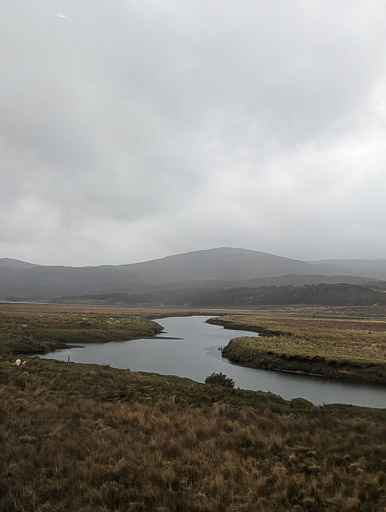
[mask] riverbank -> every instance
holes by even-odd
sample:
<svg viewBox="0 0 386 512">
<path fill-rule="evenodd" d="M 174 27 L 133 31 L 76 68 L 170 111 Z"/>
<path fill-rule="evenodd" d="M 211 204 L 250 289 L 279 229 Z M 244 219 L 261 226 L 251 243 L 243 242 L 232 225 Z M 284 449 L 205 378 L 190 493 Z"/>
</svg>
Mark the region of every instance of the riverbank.
<svg viewBox="0 0 386 512">
<path fill-rule="evenodd" d="M 282 309 L 279 315 L 276 311 L 253 313 L 248 313 L 241 315 L 228 315 L 208 320 L 208 323 L 222 326 L 229 329 L 238 329 L 259 333 L 258 337 L 243 337 L 232 339 L 222 351 L 223 356 L 235 363 L 254 368 L 318 376 L 346 381 L 386 386 L 386 321 L 384 316 L 370 317 L 358 319 L 358 315 L 341 319 L 342 307 L 335 318 L 331 316 L 331 308 L 328 308 L 328 314 L 323 318 L 323 309 L 318 307 L 318 318 L 314 317 L 311 309 L 297 309 L 297 316 L 294 308 L 289 308 L 287 312 Z"/>
<path fill-rule="evenodd" d="M 61 512 L 65 510 L 88 512 L 116 511 L 161 512 L 167 511 L 208 512 L 260 510 L 264 512 L 278 511 L 328 510 L 332 512 L 382 510 L 385 504 L 385 446 L 384 442 L 386 411 L 339 405 L 316 407 L 302 399 L 286 401 L 272 394 L 223 388 L 197 383 L 188 379 L 118 370 L 104 366 L 65 363 L 31 358 L 23 368 L 15 366 L 11 357 L 0 358 L 0 402 L 1 424 L 0 509 L 12 512 L 25 510 Z"/>
<path fill-rule="evenodd" d="M 129 340 L 156 336 L 162 332 L 163 328 L 157 323 L 149 318 L 143 311 L 135 310 L 129 311 L 118 308 L 65 306 L 29 304 L 0 304 L 0 354 L 31 355 L 69 347 L 73 343 L 103 343 L 111 341 Z"/>
</svg>

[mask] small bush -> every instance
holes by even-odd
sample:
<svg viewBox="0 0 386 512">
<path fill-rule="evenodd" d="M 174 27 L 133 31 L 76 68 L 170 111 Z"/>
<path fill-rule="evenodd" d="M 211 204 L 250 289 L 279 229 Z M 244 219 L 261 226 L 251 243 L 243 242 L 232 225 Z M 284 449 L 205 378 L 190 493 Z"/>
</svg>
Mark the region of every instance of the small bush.
<svg viewBox="0 0 386 512">
<path fill-rule="evenodd" d="M 229 378 L 224 374 L 221 372 L 217 374 L 216 373 L 212 373 L 211 375 L 206 377 L 205 382 L 205 384 L 209 384 L 219 386 L 231 388 L 234 388 L 235 384 L 235 382 L 233 379 Z"/>
</svg>

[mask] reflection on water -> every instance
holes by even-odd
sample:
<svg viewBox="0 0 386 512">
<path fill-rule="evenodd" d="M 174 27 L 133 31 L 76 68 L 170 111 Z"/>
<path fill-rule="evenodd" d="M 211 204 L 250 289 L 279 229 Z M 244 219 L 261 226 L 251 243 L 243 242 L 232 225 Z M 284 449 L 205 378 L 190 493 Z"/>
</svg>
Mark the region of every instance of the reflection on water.
<svg viewBox="0 0 386 512">
<path fill-rule="evenodd" d="M 160 338 L 106 343 L 91 343 L 84 346 L 49 353 L 41 357 L 67 361 L 69 356 L 71 362 L 108 364 L 112 367 L 186 377 L 203 382 L 207 376 L 213 372 L 223 372 L 236 381 L 236 387 L 247 389 L 269 391 L 286 399 L 303 397 L 319 405 L 325 403 L 342 403 L 382 408 L 386 406 L 386 393 L 382 388 L 327 380 L 319 378 L 246 368 L 231 363 L 221 356 L 219 348 L 225 346 L 231 338 L 242 336 L 251 336 L 251 332 L 231 330 L 205 323 L 207 317 L 195 316 L 193 317 L 172 317 L 159 320 L 159 323 L 165 327 L 165 331 Z M 163 339 L 163 335 L 182 339 Z"/>
</svg>

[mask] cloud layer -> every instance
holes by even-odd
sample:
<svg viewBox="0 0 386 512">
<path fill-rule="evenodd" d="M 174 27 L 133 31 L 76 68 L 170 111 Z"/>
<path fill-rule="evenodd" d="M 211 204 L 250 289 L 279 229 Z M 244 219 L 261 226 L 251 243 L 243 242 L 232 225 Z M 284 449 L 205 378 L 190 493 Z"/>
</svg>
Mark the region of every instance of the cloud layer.
<svg viewBox="0 0 386 512">
<path fill-rule="evenodd" d="M 386 258 L 386 219 L 384 201 L 386 186 L 386 101 L 385 4 L 380 1 L 354 1 L 279 2 L 246 0 L 240 4 L 226 0 L 187 2 L 183 0 L 94 2 L 43 0 L 37 4 L 5 0 L 0 27 L 0 46 L 3 79 L 0 84 L 0 217 L 0 255 L 39 263 L 76 265 L 133 262 L 196 249 L 220 246 L 239 246 L 301 259 L 344 258 Z"/>
</svg>

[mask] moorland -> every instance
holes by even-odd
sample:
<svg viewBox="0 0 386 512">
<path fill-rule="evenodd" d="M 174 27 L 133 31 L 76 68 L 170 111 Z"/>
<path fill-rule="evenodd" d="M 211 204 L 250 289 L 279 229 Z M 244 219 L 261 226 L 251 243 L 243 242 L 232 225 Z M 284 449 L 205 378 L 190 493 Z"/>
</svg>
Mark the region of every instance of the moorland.
<svg viewBox="0 0 386 512">
<path fill-rule="evenodd" d="M 287 401 L 272 394 L 197 383 L 188 379 L 119 370 L 104 366 L 64 363 L 25 356 L 71 342 L 74 333 L 81 342 L 152 336 L 160 330 L 161 317 L 172 314 L 171 310 L 146 310 L 106 307 L 7 304 L 0 306 L 0 433 L 2 457 L 0 463 L 0 509 L 12 512 L 107 511 L 273 511 L 383 511 L 385 506 L 386 411 L 338 404 L 318 407 L 302 399 Z M 360 325 L 376 334 L 372 339 L 383 351 L 381 311 L 376 312 L 371 308 L 323 308 L 300 312 L 299 308 L 289 308 L 279 313 L 263 307 L 260 311 L 223 311 L 229 315 L 220 319 L 252 328 L 260 327 L 298 335 L 300 327 L 314 340 L 316 325 L 310 320 L 338 322 L 342 350 L 349 360 L 351 343 L 355 346 L 358 329 L 344 328 L 344 324 Z M 365 361 L 378 357 L 375 345 L 363 354 Z M 14 365 L 17 355 L 28 361 L 24 365 Z M 365 344 L 358 342 L 357 357 Z M 189 314 L 188 310 L 180 309 L 174 314 Z"/>
<path fill-rule="evenodd" d="M 208 322 L 232 329 L 248 330 L 259 333 L 258 337 L 241 337 L 233 339 L 223 350 L 223 356 L 236 363 L 252 367 L 271 370 L 309 374 L 337 379 L 386 385 L 386 308 L 381 306 L 363 307 L 323 307 L 287 306 L 279 308 L 271 307 L 261 308 L 242 314 L 230 314 L 208 320 Z"/>
</svg>

